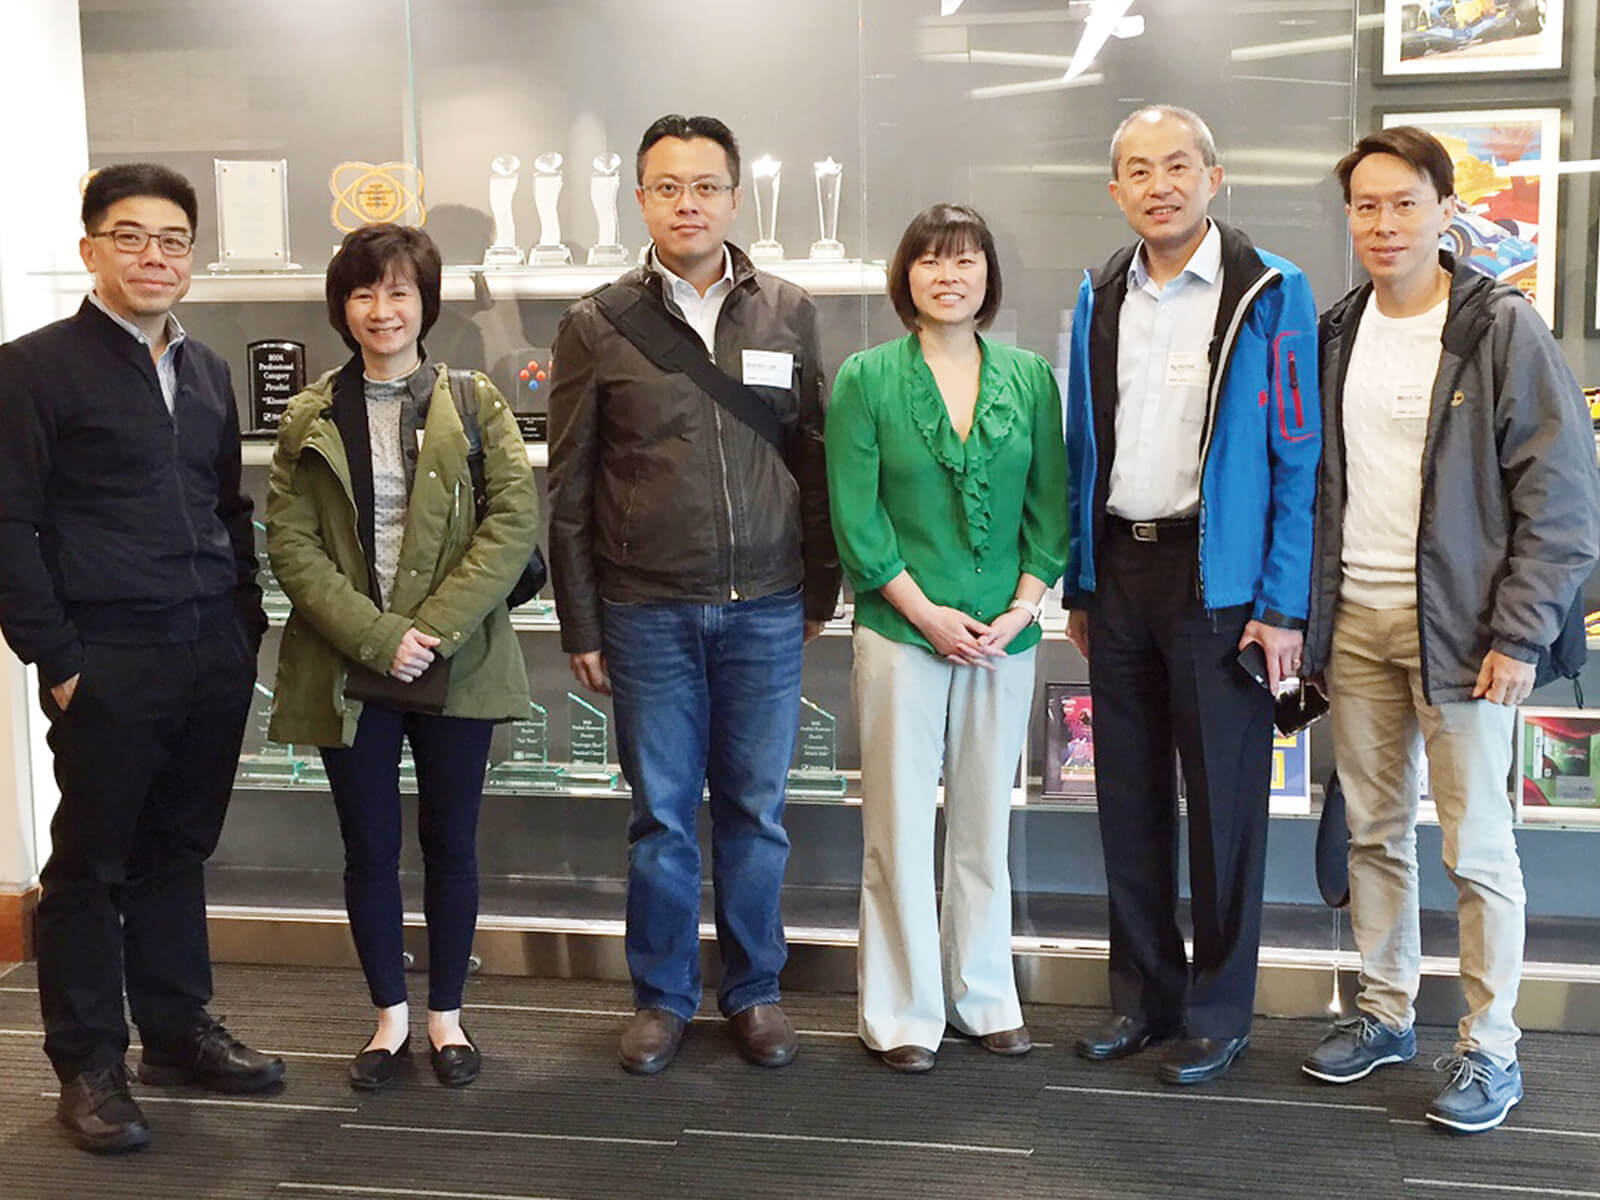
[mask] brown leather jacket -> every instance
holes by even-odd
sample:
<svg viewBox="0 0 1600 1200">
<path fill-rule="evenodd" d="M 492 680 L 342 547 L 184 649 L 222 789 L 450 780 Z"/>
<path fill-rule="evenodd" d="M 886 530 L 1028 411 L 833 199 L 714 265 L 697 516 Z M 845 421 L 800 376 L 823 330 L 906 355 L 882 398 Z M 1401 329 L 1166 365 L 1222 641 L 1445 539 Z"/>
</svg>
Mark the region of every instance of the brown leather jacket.
<svg viewBox="0 0 1600 1200">
<path fill-rule="evenodd" d="M 716 363 L 738 379 L 743 350 L 790 352 L 795 360 L 792 387 L 755 389 L 773 404 L 789 432 L 783 456 L 683 375 L 662 372 L 616 330 L 588 296 L 564 313 L 553 349 L 555 366 L 550 395 L 550 568 L 565 653 L 583 653 L 601 648 L 602 599 L 623 603 L 682 602 L 714 604 L 766 596 L 804 584 L 806 617 L 826 620 L 834 609 L 841 575 L 829 518 L 823 438 L 825 407 L 816 310 L 805 290 L 754 268 L 745 253 L 730 245 L 734 280 L 715 327 Z M 629 272 L 620 281 L 669 313 L 690 340 L 698 337 L 667 303 L 664 278 L 648 265 Z"/>
</svg>

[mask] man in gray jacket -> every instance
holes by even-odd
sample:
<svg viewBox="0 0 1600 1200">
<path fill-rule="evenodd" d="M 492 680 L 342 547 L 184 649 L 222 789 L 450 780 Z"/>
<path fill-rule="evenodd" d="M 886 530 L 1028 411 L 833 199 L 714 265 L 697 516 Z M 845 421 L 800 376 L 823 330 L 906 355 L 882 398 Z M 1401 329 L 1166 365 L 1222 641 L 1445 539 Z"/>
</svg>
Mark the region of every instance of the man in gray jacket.
<svg viewBox="0 0 1600 1200">
<path fill-rule="evenodd" d="M 1322 317 L 1320 333 L 1325 429 L 1341 434 L 1325 438 L 1305 671 L 1327 677 L 1336 757 L 1347 806 L 1352 927 L 1363 964 L 1357 1014 L 1335 1027 L 1302 1065 L 1306 1075 L 1344 1084 L 1417 1054 L 1413 1022 L 1421 959 L 1415 842 L 1421 745 L 1425 746 L 1448 874 L 1458 888 L 1461 981 L 1470 1011 L 1460 1021 L 1454 1054 L 1442 1063 L 1451 1076 L 1425 1115 L 1434 1124 L 1465 1134 L 1495 1128 L 1523 1095 L 1513 1014 L 1522 967 L 1525 894 L 1506 792 L 1516 705 L 1554 673 L 1573 674 L 1582 660 L 1582 629 L 1573 605 L 1600 552 L 1600 474 L 1583 396 L 1549 331 L 1521 292 L 1480 275 L 1438 250 L 1456 206 L 1452 161 L 1438 141 L 1421 129 L 1402 127 L 1368 135 L 1338 165 L 1354 247 L 1372 282 L 1354 290 Z"/>
</svg>

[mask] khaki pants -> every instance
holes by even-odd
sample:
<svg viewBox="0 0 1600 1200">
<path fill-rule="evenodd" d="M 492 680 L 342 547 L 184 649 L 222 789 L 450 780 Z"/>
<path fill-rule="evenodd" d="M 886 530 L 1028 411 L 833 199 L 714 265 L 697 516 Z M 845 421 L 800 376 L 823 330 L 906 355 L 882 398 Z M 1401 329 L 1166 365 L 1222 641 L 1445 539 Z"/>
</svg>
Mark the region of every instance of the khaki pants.
<svg viewBox="0 0 1600 1200">
<path fill-rule="evenodd" d="M 1431 794 L 1442 830 L 1444 866 L 1458 893 L 1461 980 L 1469 1011 L 1459 1022 L 1457 1050 L 1477 1049 L 1504 1066 L 1515 1060 L 1519 1032 L 1513 1017 L 1523 962 L 1525 896 L 1506 785 L 1511 759 L 1515 709 L 1477 700 L 1430 706 L 1423 698 L 1416 608 L 1376 610 L 1344 601 L 1338 611 L 1328 676 L 1337 767 L 1347 806 L 1352 926 L 1362 962 L 1358 1008 L 1396 1030 L 1413 1024 L 1421 957 L 1416 839 L 1419 774 L 1419 732 L 1428 757 Z"/>
<path fill-rule="evenodd" d="M 868 1048 L 881 1051 L 911 1044 L 937 1051 L 947 1024 L 977 1037 L 1022 1025 L 1011 951 L 1012 918 L 1008 860 L 1011 789 L 1031 709 L 1036 649 L 994 661 L 993 671 L 954 665 L 920 646 L 897 643 L 858 625 L 854 635 L 853 697 L 862 746 L 862 822 L 864 847 L 858 956 L 859 1033 Z M 934 861 L 936 803 L 942 759 L 946 826 L 942 904 L 936 908 Z"/>
</svg>

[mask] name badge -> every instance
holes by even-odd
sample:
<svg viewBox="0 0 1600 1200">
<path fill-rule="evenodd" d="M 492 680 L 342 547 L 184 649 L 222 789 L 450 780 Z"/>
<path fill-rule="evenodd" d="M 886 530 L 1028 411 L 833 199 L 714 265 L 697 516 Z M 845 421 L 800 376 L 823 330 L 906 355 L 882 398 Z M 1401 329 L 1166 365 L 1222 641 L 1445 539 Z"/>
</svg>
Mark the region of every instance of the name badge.
<svg viewBox="0 0 1600 1200">
<path fill-rule="evenodd" d="M 1208 382 L 1209 366 L 1205 352 L 1175 351 L 1168 355 L 1165 383 L 1167 387 L 1205 387 Z"/>
<path fill-rule="evenodd" d="M 765 351 L 747 349 L 742 351 L 742 382 L 749 386 L 767 386 L 788 389 L 793 385 L 793 353 Z"/>
<path fill-rule="evenodd" d="M 1392 407 L 1392 417 L 1396 420 L 1425 419 L 1429 415 L 1430 405 L 1430 387 L 1419 386 L 1402 386 L 1395 391 Z"/>
</svg>

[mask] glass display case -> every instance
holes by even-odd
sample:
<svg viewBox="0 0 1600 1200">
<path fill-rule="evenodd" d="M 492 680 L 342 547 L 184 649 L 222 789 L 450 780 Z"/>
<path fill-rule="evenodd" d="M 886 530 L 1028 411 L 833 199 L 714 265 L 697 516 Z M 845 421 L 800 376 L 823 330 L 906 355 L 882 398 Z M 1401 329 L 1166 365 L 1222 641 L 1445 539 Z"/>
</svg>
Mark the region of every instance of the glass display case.
<svg viewBox="0 0 1600 1200">
<path fill-rule="evenodd" d="M 321 271 L 359 194 L 341 168 L 408 164 L 446 266 L 443 312 L 426 342 L 431 359 L 485 370 L 528 418 L 543 412 L 538 379 L 564 306 L 637 260 L 646 238 L 630 189 L 638 134 L 662 112 L 709 112 L 727 120 L 743 144 L 744 197 L 733 240 L 766 250 L 762 265 L 816 295 L 826 367 L 902 331 L 885 295 L 885 263 L 910 217 L 935 200 L 968 201 L 986 214 L 998 238 L 1005 289 L 993 336 L 1042 352 L 1064 370 L 1070 313 L 1080 277 L 1132 236 L 1106 192 L 1110 132 L 1139 103 L 1168 101 L 1197 109 L 1216 131 L 1227 173 L 1211 212 L 1302 266 L 1324 307 L 1352 283 L 1342 198 L 1329 170 L 1379 108 L 1426 111 L 1509 88 L 1438 77 L 1380 86 L 1378 3 L 1193 5 L 1182 0 L 1142 0 L 1080 70 L 1089 5 L 968 0 L 947 17 L 936 0 L 707 0 L 692 11 L 651 1 L 366 0 L 197 5 L 147 1 L 82 7 L 82 31 L 91 164 L 154 157 L 187 173 L 202 194 L 195 283 L 179 312 L 187 330 L 228 358 L 243 405 L 250 343 L 269 338 L 302 343 L 311 378 L 344 362 L 346 351 L 326 319 Z M 485 938 L 494 930 L 615 936 L 622 915 L 629 799 L 605 700 L 577 688 L 547 599 L 514 612 L 530 677 L 529 719 L 496 730 L 479 840 Z M 1092 1001 L 1103 984 L 1104 882 L 1088 762 L 1117 748 L 1085 746 L 1070 703 L 1088 668 L 1066 641 L 1058 595 L 1047 612 L 1027 749 L 1014 792 L 1012 864 L 1018 950 L 1033 994 Z M 337 913 L 342 906 L 340 837 L 316 750 L 266 741 L 266 713 L 286 603 L 275 598 L 235 798 L 211 876 L 213 904 L 236 919 Z M 851 648 L 847 607 L 806 653 L 803 712 L 787 816 L 793 846 L 784 909 L 800 965 L 811 947 L 851 945 L 860 870 L 858 752 L 849 688 Z M 1354 965 L 1347 923 L 1320 906 L 1310 869 L 1321 782 L 1331 766 L 1327 729 L 1314 726 L 1307 741 L 1280 746 L 1270 850 L 1263 1005 L 1283 1012 L 1319 1009 Z M 1529 963 L 1595 965 L 1600 895 L 1582 886 L 1600 827 L 1556 819 L 1521 831 L 1530 899 Z M 283 160 L 287 248 L 300 270 L 203 270 L 226 260 L 212 187 L 216 160 Z M 1593 92 L 1593 6 L 1585 6 L 1587 32 L 1569 79 L 1533 80 L 1512 87 L 1527 104 L 1554 103 L 1582 124 Z M 1452 954 L 1455 894 L 1440 869 L 1438 829 L 1422 829 L 1426 953 Z M 1600 364 L 1574 317 L 1562 329 L 1574 369 L 1588 382 Z M 262 501 L 271 440 L 246 444 L 246 486 Z M 1566 194 L 1563 228 L 1583 242 L 1582 199 Z M 420 861 L 411 838 L 406 889 L 420 909 Z M 83 291 L 83 276 L 40 276 L 41 287 Z M 174 86 L 146 93 L 130 82 L 153 70 Z M 527 452 L 543 482 L 547 447 L 530 439 Z M 1568 250 L 1574 280 L 1583 280 L 1583 253 Z"/>
</svg>

